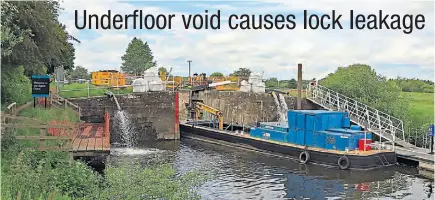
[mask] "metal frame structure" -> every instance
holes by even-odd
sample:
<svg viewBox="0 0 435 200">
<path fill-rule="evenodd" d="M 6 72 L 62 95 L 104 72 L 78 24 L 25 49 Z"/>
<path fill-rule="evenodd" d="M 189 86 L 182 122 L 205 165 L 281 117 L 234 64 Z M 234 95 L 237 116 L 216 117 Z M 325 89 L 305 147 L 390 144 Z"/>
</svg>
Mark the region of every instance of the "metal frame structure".
<svg viewBox="0 0 435 200">
<path fill-rule="evenodd" d="M 405 139 L 405 132 L 403 126 L 403 121 L 388 114 L 366 105 L 330 89 L 317 84 L 309 84 L 308 89 L 306 92 L 306 98 L 328 110 L 343 111 L 347 112 L 353 122 L 380 136 L 382 138 L 392 142 L 394 148 L 395 143 L 407 148 L 413 148 L 414 145 L 407 143 Z"/>
</svg>

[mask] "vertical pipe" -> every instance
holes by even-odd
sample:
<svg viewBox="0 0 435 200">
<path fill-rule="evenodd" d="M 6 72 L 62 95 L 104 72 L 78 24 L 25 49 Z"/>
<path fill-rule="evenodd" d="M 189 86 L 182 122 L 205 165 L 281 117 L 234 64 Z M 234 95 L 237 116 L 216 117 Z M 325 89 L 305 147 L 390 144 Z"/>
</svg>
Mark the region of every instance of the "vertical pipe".
<svg viewBox="0 0 435 200">
<path fill-rule="evenodd" d="M 297 110 L 301 110 L 301 98 L 302 82 L 302 65 L 300 62 L 298 65 L 298 86 L 297 90 L 298 88 L 297 101 Z"/>
</svg>

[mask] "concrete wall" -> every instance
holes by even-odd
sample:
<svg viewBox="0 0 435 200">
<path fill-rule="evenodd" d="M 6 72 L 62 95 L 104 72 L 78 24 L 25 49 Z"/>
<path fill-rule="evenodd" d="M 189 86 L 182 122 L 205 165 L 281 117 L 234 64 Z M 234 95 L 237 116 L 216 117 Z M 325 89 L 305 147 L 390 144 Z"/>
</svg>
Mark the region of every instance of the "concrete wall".
<svg viewBox="0 0 435 200">
<path fill-rule="evenodd" d="M 179 139 L 178 114 L 178 110 L 179 106 L 178 101 L 178 94 L 171 92 L 149 92 L 149 93 L 118 95 L 116 96 L 121 107 L 127 114 L 133 124 L 136 141 L 139 143 L 149 140 L 164 139 Z M 100 122 L 106 110 L 109 112 L 111 119 L 111 136 L 112 142 L 120 142 L 120 132 L 116 117 L 117 108 L 113 98 L 105 97 L 95 97 L 87 99 L 70 99 L 73 103 L 77 104 L 81 107 L 82 120 L 89 122 Z"/>
<path fill-rule="evenodd" d="M 278 115 L 274 99 L 271 94 L 261 94 L 241 92 L 208 91 L 204 91 L 199 93 L 199 99 L 203 100 L 205 104 L 206 104 L 221 110 L 224 115 L 224 121 L 227 123 L 233 123 L 241 125 L 243 124 L 251 126 L 257 121 L 278 121 Z M 302 99 L 302 109 L 308 110 L 309 109 L 320 109 L 306 99 Z M 296 97 L 286 97 L 286 101 L 289 109 L 296 109 Z M 180 105 L 180 113 L 184 114 L 179 119 L 187 119 L 187 112 L 185 109 L 184 105 Z M 180 102 L 188 102 L 188 93 L 180 93 Z"/>
</svg>

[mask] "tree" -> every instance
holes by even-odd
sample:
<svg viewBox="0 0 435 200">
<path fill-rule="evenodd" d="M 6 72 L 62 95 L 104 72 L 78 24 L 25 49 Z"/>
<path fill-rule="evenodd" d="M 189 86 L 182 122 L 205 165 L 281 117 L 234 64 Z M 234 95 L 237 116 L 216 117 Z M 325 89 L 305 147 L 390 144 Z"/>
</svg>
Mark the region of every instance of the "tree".
<svg viewBox="0 0 435 200">
<path fill-rule="evenodd" d="M 44 74 L 53 72 L 55 66 L 63 65 L 65 69 L 73 68 L 74 52 L 74 48 L 72 44 L 68 42 L 72 37 L 65 30 L 65 26 L 59 23 L 58 19 L 60 7 L 58 1 L 40 1 L 36 2 L 28 1 L 17 1 L 15 2 L 9 2 L 6 4 L 6 10 L 2 10 L 2 20 L 4 17 L 8 20 L 2 22 L 2 49 L 7 49 L 2 55 L 2 70 L 19 66 L 23 66 L 25 75 L 30 76 L 33 74 Z"/>
<path fill-rule="evenodd" d="M 2 58 L 6 58 L 11 55 L 14 47 L 19 43 L 23 42 L 23 35 L 30 33 L 30 30 L 22 30 L 19 26 L 15 24 L 14 17 L 18 15 L 17 6 L 11 2 L 7 1 L 2 2 L 1 23 L 1 50 L 2 48 L 1 54 Z"/>
<path fill-rule="evenodd" d="M 132 41 L 130 42 L 128 46 L 125 54 L 121 57 L 122 61 L 122 65 L 121 68 L 123 72 L 139 75 L 144 71 L 154 66 L 156 66 L 156 62 L 152 59 L 154 59 L 151 51 L 147 43 L 143 43 L 143 41 L 135 37 L 134 37 Z"/>
<path fill-rule="evenodd" d="M 144 43 L 144 47 L 146 54 L 146 60 L 148 60 L 152 63 L 152 67 L 154 67 L 158 64 L 156 63 L 158 62 L 154 61 L 154 57 L 152 53 L 152 51 L 149 46 L 147 42 Z"/>
<path fill-rule="evenodd" d="M 407 121 L 409 101 L 401 92 L 401 88 L 391 81 L 387 81 L 385 77 L 377 74 L 370 66 L 362 64 L 355 64 L 347 67 L 339 67 L 335 73 L 330 74 L 325 78 L 319 81 L 320 84 L 342 94 L 385 112 L 390 114 L 404 121 Z"/>
<path fill-rule="evenodd" d="M 210 77 L 223 77 L 224 76 L 223 73 L 219 72 L 215 72 L 211 74 Z"/>
<path fill-rule="evenodd" d="M 81 66 L 77 66 L 73 69 L 68 70 L 66 79 L 67 78 L 69 80 L 86 79 L 89 79 L 89 74 L 87 69 Z"/>
<path fill-rule="evenodd" d="M 158 70 L 160 76 L 162 73 L 166 73 L 167 75 L 168 72 L 166 68 L 164 67 L 160 67 Z"/>
<path fill-rule="evenodd" d="M 20 105 L 25 103 L 31 100 L 31 90 L 32 86 L 29 78 L 24 75 L 24 67 L 20 66 L 21 67 L 16 67 L 6 71 L 2 71 L 1 76 L 1 95 L 3 103 L 8 104 L 15 102 Z"/>
<path fill-rule="evenodd" d="M 232 76 L 247 77 L 249 77 L 251 73 L 251 70 L 247 68 L 239 68 L 239 69 L 235 71 L 231 74 L 229 75 Z"/>
<path fill-rule="evenodd" d="M 433 93 L 434 91 L 434 89 L 433 82 L 429 80 L 411 79 L 403 78 L 399 77 L 395 79 L 390 79 L 390 81 L 392 81 L 396 83 L 401 88 L 403 92 L 418 92 Z"/>
<path fill-rule="evenodd" d="M 297 82 L 294 78 L 290 80 L 289 80 L 288 84 L 288 88 L 293 89 L 297 89 Z"/>
<path fill-rule="evenodd" d="M 2 94 L 2 102 L 21 102 L 30 98 L 30 94 L 25 87 L 29 81 L 28 77 L 34 74 L 41 74 L 52 73 L 55 67 L 63 65 L 65 69 L 69 69 L 74 66 L 75 52 L 73 45 L 70 40 L 79 41 L 67 33 L 64 26 L 58 20 L 60 8 L 58 1 L 2 1 L 1 24 L 1 49 L 2 47 L 1 59 L 2 81 L 1 79 Z"/>
<path fill-rule="evenodd" d="M 266 88 L 267 87 L 278 87 L 278 79 L 273 77 L 274 78 L 270 78 L 265 81 Z"/>
</svg>

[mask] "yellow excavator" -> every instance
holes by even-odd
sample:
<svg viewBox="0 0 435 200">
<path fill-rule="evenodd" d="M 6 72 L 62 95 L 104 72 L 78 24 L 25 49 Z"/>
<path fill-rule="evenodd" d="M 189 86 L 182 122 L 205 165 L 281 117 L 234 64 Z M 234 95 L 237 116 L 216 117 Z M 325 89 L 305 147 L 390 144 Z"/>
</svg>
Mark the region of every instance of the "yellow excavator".
<svg viewBox="0 0 435 200">
<path fill-rule="evenodd" d="M 219 125 L 219 130 L 223 130 L 223 113 L 219 110 L 217 109 L 200 102 L 194 102 L 195 106 L 194 106 L 196 113 L 196 120 L 199 120 L 202 111 L 205 111 L 214 115 L 218 119 Z"/>
</svg>

